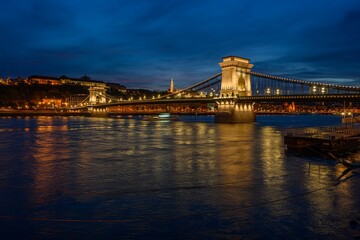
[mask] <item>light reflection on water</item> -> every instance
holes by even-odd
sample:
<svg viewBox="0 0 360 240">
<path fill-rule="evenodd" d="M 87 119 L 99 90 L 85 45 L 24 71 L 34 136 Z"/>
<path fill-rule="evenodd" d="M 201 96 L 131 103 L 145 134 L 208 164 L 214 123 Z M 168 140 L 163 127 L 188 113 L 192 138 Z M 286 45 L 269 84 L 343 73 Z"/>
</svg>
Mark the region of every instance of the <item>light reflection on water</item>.
<svg viewBox="0 0 360 240">
<path fill-rule="evenodd" d="M 121 119 L 40 117 L 34 118 L 0 118 L 0 147 L 2 154 L 0 165 L 0 211 L 1 231 L 8 237 L 22 237 L 27 239 L 52 238 L 60 239 L 82 237 L 89 239 L 189 238 L 193 239 L 226 238 L 292 238 L 296 239 L 313 238 L 348 238 L 360 233 L 350 222 L 354 221 L 360 223 L 358 180 L 356 176 L 338 185 L 334 185 L 343 168 L 323 160 L 290 155 L 284 150 L 282 131 L 288 126 L 322 123 L 327 120 L 331 124 L 339 119 L 323 116 L 310 116 L 308 120 L 302 116 L 272 117 L 258 117 L 258 123 L 234 124 L 214 124 L 211 117 L 181 117 L 180 121 L 168 122 L 145 121 L 128 118 Z"/>
</svg>

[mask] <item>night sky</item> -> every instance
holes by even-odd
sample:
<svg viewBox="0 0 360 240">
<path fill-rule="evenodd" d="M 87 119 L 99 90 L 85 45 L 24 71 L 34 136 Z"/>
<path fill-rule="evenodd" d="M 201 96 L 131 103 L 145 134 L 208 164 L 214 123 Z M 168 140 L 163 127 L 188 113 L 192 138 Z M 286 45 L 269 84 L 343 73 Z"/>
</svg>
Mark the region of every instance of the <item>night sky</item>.
<svg viewBox="0 0 360 240">
<path fill-rule="evenodd" d="M 178 0 L 131 0 L 127 1 L 93 0 L 19 0 L 15 1 L 0 1 L 0 77 L 25 77 L 33 75 L 80 77 L 86 75 L 92 79 L 119 83 L 129 88 L 139 88 L 163 90 L 169 87 L 170 78 L 174 78 L 176 88 L 182 88 L 205 79 L 221 71 L 218 65 L 224 56 L 234 55 L 249 58 L 254 65 L 253 71 L 268 74 L 307 80 L 315 80 L 325 82 L 337 82 L 348 85 L 360 85 L 360 0 L 279 0 L 275 1 L 261 0 Z"/>
</svg>

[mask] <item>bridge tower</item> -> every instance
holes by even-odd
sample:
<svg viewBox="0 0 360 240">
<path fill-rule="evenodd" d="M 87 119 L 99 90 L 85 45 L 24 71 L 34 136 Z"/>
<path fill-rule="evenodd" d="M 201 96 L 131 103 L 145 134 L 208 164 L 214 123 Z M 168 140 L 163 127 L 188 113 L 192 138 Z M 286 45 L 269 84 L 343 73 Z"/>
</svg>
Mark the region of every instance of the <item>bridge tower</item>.
<svg viewBox="0 0 360 240">
<path fill-rule="evenodd" d="M 89 88 L 89 102 L 88 111 L 92 117 L 108 117 L 109 115 L 108 108 L 105 106 L 93 106 L 96 105 L 101 104 L 105 104 L 107 103 L 106 98 L 106 87 L 104 86 L 93 86 Z"/>
<path fill-rule="evenodd" d="M 221 85 L 220 96 L 225 97 L 247 96 L 251 96 L 250 74 L 244 74 L 250 72 L 254 64 L 250 64 L 250 60 L 244 58 L 233 56 L 224 57 L 222 62 L 219 63 L 222 69 L 222 78 Z"/>
<path fill-rule="evenodd" d="M 220 95 L 216 100 L 218 107 L 218 112 L 215 116 L 215 122 L 251 122 L 255 121 L 255 116 L 253 107 L 253 103 L 249 102 L 245 102 L 239 101 L 239 97 L 244 96 L 251 96 L 251 88 L 250 75 L 248 74 L 253 66 L 253 64 L 251 64 L 249 59 L 233 56 L 223 57 L 223 61 L 219 63 L 222 69 L 222 77 Z"/>
<path fill-rule="evenodd" d="M 90 105 L 101 104 L 105 104 L 106 102 L 106 96 L 105 98 L 106 92 L 106 87 L 98 86 L 93 86 L 89 88 L 89 103 Z"/>
</svg>

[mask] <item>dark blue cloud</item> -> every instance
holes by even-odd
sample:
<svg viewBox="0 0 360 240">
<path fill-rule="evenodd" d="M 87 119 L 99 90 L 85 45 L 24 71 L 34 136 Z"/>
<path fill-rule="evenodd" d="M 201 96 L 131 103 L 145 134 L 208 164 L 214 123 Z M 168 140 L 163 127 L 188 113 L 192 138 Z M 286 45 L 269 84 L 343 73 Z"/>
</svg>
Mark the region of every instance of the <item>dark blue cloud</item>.
<svg viewBox="0 0 360 240">
<path fill-rule="evenodd" d="M 0 28 L 2 35 L 0 39 L 0 76 L 28 76 L 34 74 L 59 76 L 65 74 L 69 76 L 78 77 L 86 74 L 95 79 L 118 82 L 129 87 L 156 89 L 167 89 L 170 78 L 174 76 L 176 87 L 184 87 L 204 79 L 220 71 L 218 63 L 224 55 L 237 55 L 250 58 L 255 65 L 254 71 L 303 79 L 351 81 L 355 84 L 360 80 L 360 61 L 358 57 L 360 52 L 360 4 L 359 0 L 309 1 L 270 1 L 250 0 L 246 1 L 222 0 L 167 1 L 163 0 L 113 1 L 90 0 L 85 2 L 74 0 L 20 0 L 18 1 L 1 1 Z"/>
</svg>

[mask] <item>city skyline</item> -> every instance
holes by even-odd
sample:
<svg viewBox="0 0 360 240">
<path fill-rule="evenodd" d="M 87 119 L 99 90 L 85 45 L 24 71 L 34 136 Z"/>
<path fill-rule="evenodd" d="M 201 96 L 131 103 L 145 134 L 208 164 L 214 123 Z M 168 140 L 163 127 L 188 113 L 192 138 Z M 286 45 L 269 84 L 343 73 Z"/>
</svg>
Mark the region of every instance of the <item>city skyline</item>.
<svg viewBox="0 0 360 240">
<path fill-rule="evenodd" d="M 218 64 L 224 56 L 233 55 L 249 58 L 254 65 L 253 71 L 299 79 L 338 83 L 346 85 L 358 85 L 360 78 L 360 43 L 360 2 L 355 0 L 343 1 L 280 1 L 275 4 L 265 1 L 160 1 L 113 1 L 103 2 L 95 0 L 84 3 L 80 1 L 67 1 L 21 0 L 23 1 L 1 3 L 0 28 L 2 32 L 0 60 L 0 76 L 23 77 L 34 75 L 58 76 L 67 75 L 78 77 L 86 75 L 95 80 L 118 83 L 130 88 L 167 89 L 172 77 L 176 87 L 182 88 L 205 79 L 221 71 Z"/>
</svg>

